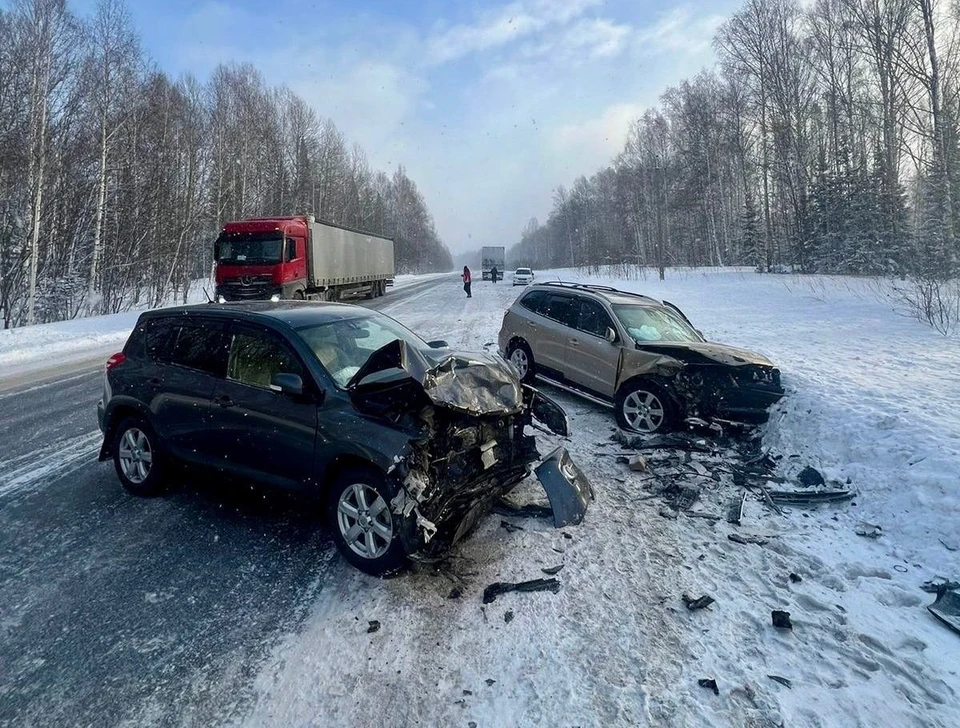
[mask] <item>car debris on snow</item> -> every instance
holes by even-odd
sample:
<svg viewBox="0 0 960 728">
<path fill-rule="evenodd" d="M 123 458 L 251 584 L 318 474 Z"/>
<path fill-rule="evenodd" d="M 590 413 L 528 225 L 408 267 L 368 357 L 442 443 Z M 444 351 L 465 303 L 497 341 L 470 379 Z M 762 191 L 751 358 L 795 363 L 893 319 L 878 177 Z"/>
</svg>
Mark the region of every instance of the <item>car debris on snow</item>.
<svg viewBox="0 0 960 728">
<path fill-rule="evenodd" d="M 792 688 L 792 684 L 790 680 L 781 676 L 775 675 L 767 675 L 768 678 L 788 688 Z"/>
<path fill-rule="evenodd" d="M 882 528 L 880 525 L 863 522 L 859 524 L 855 527 L 854 532 L 856 535 L 868 538 L 879 538 L 882 534 Z"/>
<path fill-rule="evenodd" d="M 381 624 L 378 620 L 368 620 L 368 626 L 367 633 L 374 633 L 380 630 Z"/>
<path fill-rule="evenodd" d="M 551 567 L 542 568 L 541 571 L 548 575 L 554 575 L 564 568 L 564 564 L 559 564 L 559 565 Z"/>
<path fill-rule="evenodd" d="M 511 610 L 509 610 L 505 612 L 504 617 L 504 622 L 508 624 L 514 619 L 514 612 Z"/>
<path fill-rule="evenodd" d="M 521 531 L 525 529 L 522 527 L 501 519 L 500 526 L 509 532 Z"/>
<path fill-rule="evenodd" d="M 947 627 L 960 635 L 960 592 L 955 582 L 945 582 L 939 586 L 936 599 L 933 604 L 927 607 L 928 611 Z"/>
<path fill-rule="evenodd" d="M 732 533 L 727 535 L 729 540 L 740 544 L 749 545 L 764 545 L 769 542 L 769 538 L 758 535 L 750 534 L 744 534 Z"/>
<path fill-rule="evenodd" d="M 719 688 L 714 678 L 706 678 L 704 679 L 699 679 L 697 684 L 701 687 L 709 689 L 713 691 L 716 696 L 720 694 Z"/>
<path fill-rule="evenodd" d="M 948 590 L 955 590 L 960 591 L 960 582 L 943 579 L 925 581 L 919 588 L 925 592 L 937 594 L 943 589 Z"/>
<path fill-rule="evenodd" d="M 688 610 L 693 611 L 703 609 L 716 602 L 714 598 L 708 595 L 703 595 L 697 598 L 694 598 L 684 593 L 681 598 L 684 602 Z"/>
<path fill-rule="evenodd" d="M 789 574 L 789 578 L 792 583 L 798 583 L 802 582 L 802 577 L 798 574 L 792 572 Z"/>
<path fill-rule="evenodd" d="M 798 475 L 798 480 L 800 484 L 806 487 L 816 487 L 825 485 L 825 480 L 822 474 L 816 469 L 810 466 L 806 466 Z"/>
<path fill-rule="evenodd" d="M 790 617 L 790 613 L 782 610 L 772 610 L 771 614 L 773 626 L 779 629 L 785 629 L 792 630 L 793 626 Z"/>
<path fill-rule="evenodd" d="M 560 582 L 554 578 L 548 579 L 536 579 L 520 582 L 513 583 L 507 582 L 496 582 L 486 587 L 483 593 L 483 604 L 488 604 L 494 602 L 498 596 L 512 591 L 525 592 L 548 591 L 555 593 L 559 591 L 561 587 Z"/>
</svg>

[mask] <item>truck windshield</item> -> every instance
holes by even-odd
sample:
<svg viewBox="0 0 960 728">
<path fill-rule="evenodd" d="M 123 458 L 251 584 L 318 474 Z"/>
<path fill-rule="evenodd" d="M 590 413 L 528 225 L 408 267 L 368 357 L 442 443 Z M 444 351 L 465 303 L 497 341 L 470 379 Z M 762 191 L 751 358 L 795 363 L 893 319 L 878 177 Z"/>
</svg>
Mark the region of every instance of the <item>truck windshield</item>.
<svg viewBox="0 0 960 728">
<path fill-rule="evenodd" d="M 337 384 L 343 388 L 366 362 L 373 353 L 392 341 L 399 339 L 418 349 L 428 348 L 426 343 L 415 334 L 387 316 L 372 314 L 301 328 L 297 332 Z"/>
<path fill-rule="evenodd" d="M 239 265 L 252 264 L 271 264 L 283 262 L 283 237 L 274 232 L 270 233 L 245 233 L 223 234 L 217 239 L 215 254 L 218 263 Z"/>
<path fill-rule="evenodd" d="M 665 342 L 699 342 L 703 340 L 693 328 L 667 310 L 647 306 L 629 305 L 614 305 L 613 309 L 615 314 L 629 334 L 638 343 Z"/>
</svg>

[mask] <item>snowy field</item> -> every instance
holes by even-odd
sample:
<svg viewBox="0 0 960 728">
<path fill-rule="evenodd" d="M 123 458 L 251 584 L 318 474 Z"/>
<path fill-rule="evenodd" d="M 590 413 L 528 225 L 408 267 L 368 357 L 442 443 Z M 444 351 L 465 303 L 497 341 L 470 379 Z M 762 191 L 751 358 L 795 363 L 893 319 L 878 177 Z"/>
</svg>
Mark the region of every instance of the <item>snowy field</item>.
<svg viewBox="0 0 960 728">
<path fill-rule="evenodd" d="M 275 645 L 257 672 L 251 695 L 239 696 L 236 722 L 251 726 L 364 725 L 934 726 L 960 726 L 960 639 L 925 611 L 934 598 L 918 587 L 936 576 L 960 579 L 960 360 L 960 343 L 891 310 L 865 281 L 835 277 L 801 278 L 724 270 L 701 272 L 668 271 L 667 281 L 591 279 L 673 301 L 709 338 L 763 352 L 781 368 L 787 393 L 765 430 L 764 446 L 783 456 L 778 473 L 791 478 L 806 464 L 859 491 L 853 502 L 813 509 L 789 508 L 780 516 L 750 497 L 741 528 L 702 517 L 662 517 L 663 500 L 648 497 L 644 477 L 616 463 L 612 412 L 557 391 L 548 392 L 567 408 L 575 433 L 565 444 L 592 481 L 597 495 L 582 525 L 558 530 L 542 520 L 489 516 L 440 568 L 420 568 L 394 579 L 377 580 L 348 567 L 331 548 L 318 566 L 319 594 L 299 628 Z M 445 338 L 454 347 L 494 350 L 503 312 L 522 290 L 505 283 L 475 282 L 473 299 L 466 299 L 453 272 L 438 285 L 381 308 L 428 339 Z M 87 351 L 92 346 L 120 344 L 137 317 L 135 313 L 0 333 L 0 365 Z M 543 577 L 542 568 L 561 565 L 559 593 L 506 594 L 483 606 L 482 591 L 489 583 Z M 712 595 L 716 604 L 691 613 L 680 600 L 683 593 Z M 794 628 L 786 633 L 770 626 L 771 609 L 789 610 Z M 739 544 L 726 538 L 733 531 L 763 535 L 767 545 Z M 543 499 L 542 491 L 532 483 L 522 485 L 514 500 Z M 882 526 L 877 539 L 855 535 L 861 521 Z M 703 678 L 716 679 L 719 696 L 697 684 Z M 541 436 L 542 453 L 561 440 Z M 711 498 L 696 508 L 717 510 Z M 383 626 L 368 634 L 370 619 Z M 504 519 L 523 530 L 501 528 Z M 563 279 L 588 277 L 563 271 Z M 790 688 L 767 676 L 787 678 Z"/>
</svg>

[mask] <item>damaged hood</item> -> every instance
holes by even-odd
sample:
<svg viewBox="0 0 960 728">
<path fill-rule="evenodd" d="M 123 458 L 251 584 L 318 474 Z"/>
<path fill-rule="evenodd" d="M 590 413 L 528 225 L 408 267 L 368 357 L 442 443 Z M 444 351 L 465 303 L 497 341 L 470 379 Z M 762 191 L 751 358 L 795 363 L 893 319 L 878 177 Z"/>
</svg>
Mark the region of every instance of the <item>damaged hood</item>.
<svg viewBox="0 0 960 728">
<path fill-rule="evenodd" d="M 372 354 L 346 386 L 351 391 L 366 384 L 408 377 L 419 383 L 427 397 L 435 405 L 475 415 L 515 414 L 524 407 L 521 385 L 507 363 L 501 357 L 481 352 L 464 352 L 445 350 L 420 350 L 399 339 L 387 344 Z"/>
<path fill-rule="evenodd" d="M 706 342 L 692 342 L 680 344 L 636 344 L 639 350 L 654 352 L 672 357 L 680 361 L 691 364 L 711 364 L 716 363 L 733 366 L 754 365 L 773 367 L 773 363 L 764 356 L 751 351 L 716 343 Z"/>
</svg>

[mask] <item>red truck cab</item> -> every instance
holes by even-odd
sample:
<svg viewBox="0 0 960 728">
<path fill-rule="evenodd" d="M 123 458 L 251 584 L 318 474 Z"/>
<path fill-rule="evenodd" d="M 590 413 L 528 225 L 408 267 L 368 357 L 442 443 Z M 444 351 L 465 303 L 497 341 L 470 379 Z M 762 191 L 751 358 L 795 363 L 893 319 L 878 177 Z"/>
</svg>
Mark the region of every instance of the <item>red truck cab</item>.
<svg viewBox="0 0 960 728">
<path fill-rule="evenodd" d="M 268 300 L 274 297 L 285 299 L 303 298 L 308 287 L 307 258 L 308 225 L 305 216 L 292 217 L 260 218 L 226 223 L 215 243 L 215 276 L 217 300 Z"/>
</svg>

